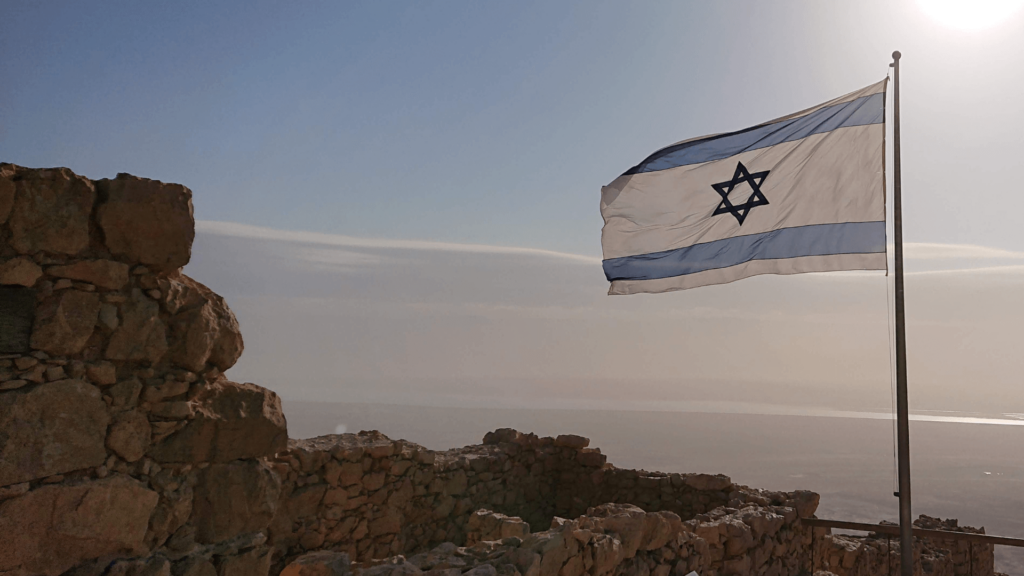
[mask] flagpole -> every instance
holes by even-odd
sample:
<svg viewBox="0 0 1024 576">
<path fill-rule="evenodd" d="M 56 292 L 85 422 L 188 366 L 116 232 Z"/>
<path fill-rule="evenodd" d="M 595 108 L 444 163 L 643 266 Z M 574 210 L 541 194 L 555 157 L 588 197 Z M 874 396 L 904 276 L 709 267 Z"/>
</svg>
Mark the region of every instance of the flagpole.
<svg viewBox="0 0 1024 576">
<path fill-rule="evenodd" d="M 898 486 L 901 551 L 901 576 L 914 576 L 913 529 L 912 525 L 909 432 L 904 297 L 903 245 L 902 224 L 900 134 L 900 107 L 899 62 L 902 54 L 895 50 L 892 55 L 894 72 L 894 194 L 893 198 L 894 232 L 895 314 L 897 423 L 898 433 Z"/>
</svg>

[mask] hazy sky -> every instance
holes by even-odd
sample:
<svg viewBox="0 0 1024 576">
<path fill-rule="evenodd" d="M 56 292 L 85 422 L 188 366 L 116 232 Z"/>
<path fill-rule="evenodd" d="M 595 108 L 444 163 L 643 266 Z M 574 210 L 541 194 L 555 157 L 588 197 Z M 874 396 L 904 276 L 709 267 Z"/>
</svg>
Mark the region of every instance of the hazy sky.
<svg viewBox="0 0 1024 576">
<path fill-rule="evenodd" d="M 1024 199 L 1018 179 L 1008 178 L 1024 154 L 1024 16 L 1019 12 L 997 26 L 971 31 L 953 29 L 926 15 L 916 2 L 887 0 L 776 2 L 586 2 L 493 2 L 5 2 L 0 29 L 0 158 L 29 166 L 67 166 L 94 179 L 125 172 L 186 184 L 195 191 L 197 218 L 359 236 L 453 241 L 536 247 L 599 256 L 598 189 L 655 149 L 684 138 L 746 127 L 827 100 L 884 78 L 893 49 L 903 50 L 906 229 L 907 241 L 967 243 L 1024 251 Z M 962 3 L 980 7 L 995 0 Z"/>
<path fill-rule="evenodd" d="M 652 402 L 725 399 L 887 409 L 889 400 L 885 278 L 877 274 L 810 275 L 793 278 L 756 278 L 725 286 L 650 297 L 608 298 L 600 264 L 599 188 L 657 148 L 691 136 L 738 129 L 810 106 L 883 79 L 894 48 L 903 51 L 904 197 L 910 275 L 907 280 L 912 408 L 1023 412 L 1020 291 L 1024 284 L 1024 195 L 1015 171 L 1024 153 L 1024 14 L 1019 11 L 997 25 L 969 31 L 943 24 L 912 1 L 700 2 L 585 2 L 5 2 L 0 37 L 0 160 L 31 166 L 65 166 L 94 179 L 126 171 L 191 187 L 200 228 L 189 273 L 225 295 L 242 322 L 248 350 L 232 376 L 264 383 L 291 398 L 426 402 L 442 396 L 455 404 L 480 395 L 507 406 L 533 396 Z"/>
</svg>

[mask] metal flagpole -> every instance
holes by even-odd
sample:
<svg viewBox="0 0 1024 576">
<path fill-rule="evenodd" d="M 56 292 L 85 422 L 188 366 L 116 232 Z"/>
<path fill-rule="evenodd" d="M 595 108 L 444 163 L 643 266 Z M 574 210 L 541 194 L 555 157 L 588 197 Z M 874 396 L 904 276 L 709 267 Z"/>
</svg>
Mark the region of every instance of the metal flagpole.
<svg viewBox="0 0 1024 576">
<path fill-rule="evenodd" d="M 892 55 L 894 72 L 894 194 L 893 198 L 894 232 L 895 310 L 895 324 L 897 391 L 898 465 L 899 506 L 901 553 L 901 576 L 913 576 L 913 532 L 911 506 L 911 493 L 906 352 L 904 300 L 902 217 L 901 186 L 899 80 L 899 62 L 902 54 L 895 50 Z"/>
</svg>

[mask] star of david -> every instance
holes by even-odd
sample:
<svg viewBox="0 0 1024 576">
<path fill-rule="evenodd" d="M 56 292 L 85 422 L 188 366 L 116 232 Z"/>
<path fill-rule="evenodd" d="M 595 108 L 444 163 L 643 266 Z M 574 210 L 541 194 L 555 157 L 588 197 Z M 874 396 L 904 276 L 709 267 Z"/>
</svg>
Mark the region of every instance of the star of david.
<svg viewBox="0 0 1024 576">
<path fill-rule="evenodd" d="M 730 213 L 735 217 L 741 226 L 752 208 L 757 206 L 768 205 L 768 201 L 761 191 L 760 187 L 769 174 L 769 170 L 758 172 L 751 174 L 742 163 L 738 162 L 734 175 L 730 181 L 711 184 L 722 198 L 721 202 L 713 213 L 715 215 Z M 745 203 L 733 205 L 728 196 L 737 186 L 744 182 L 748 183 L 752 191 Z"/>
</svg>

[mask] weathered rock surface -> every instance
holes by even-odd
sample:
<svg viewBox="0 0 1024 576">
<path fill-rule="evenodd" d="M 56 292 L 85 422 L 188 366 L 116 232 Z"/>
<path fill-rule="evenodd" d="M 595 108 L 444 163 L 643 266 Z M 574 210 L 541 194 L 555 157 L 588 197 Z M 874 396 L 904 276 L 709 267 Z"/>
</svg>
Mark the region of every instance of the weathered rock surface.
<svg viewBox="0 0 1024 576">
<path fill-rule="evenodd" d="M 23 254 L 42 252 L 74 255 L 86 249 L 89 243 L 89 221 L 96 193 L 92 183 L 88 179 L 76 175 L 66 168 L 18 171 L 13 177 L 16 190 L 12 209 L 8 221 L 11 233 L 10 244 L 15 250 Z"/>
<path fill-rule="evenodd" d="M 33 286 L 43 273 L 42 269 L 29 258 L 25 257 L 18 257 L 0 263 L 0 285 L 18 285 L 28 287 Z"/>
<path fill-rule="evenodd" d="M 269 456 L 284 449 L 287 444 L 287 428 L 279 397 L 275 393 L 252 384 L 241 384 L 223 380 L 205 389 L 193 399 L 197 412 L 184 428 L 149 450 L 150 456 L 161 462 L 227 462 L 242 458 L 252 458 Z"/>
<path fill-rule="evenodd" d="M 224 372 L 236 363 L 244 348 L 242 337 L 236 318 L 222 298 L 200 283 L 184 275 L 161 280 L 160 285 L 165 297 L 164 306 L 173 315 L 171 322 L 172 340 L 174 344 L 171 354 L 172 361 L 189 370 L 200 371 L 208 362 Z"/>
<path fill-rule="evenodd" d="M 107 457 L 104 445 L 109 418 L 105 404 L 96 388 L 79 380 L 64 380 L 39 385 L 33 388 L 14 390 L 0 395 L 0 486 L 36 479 L 102 464 Z"/>
<path fill-rule="evenodd" d="M 156 505 L 158 496 L 138 482 L 123 475 L 71 485 L 42 486 L 22 496 L 0 503 L 0 573 L 21 576 L 45 575 L 56 576 L 81 561 L 115 553 L 145 553 L 144 539 L 150 514 Z"/>
<path fill-rule="evenodd" d="M 54 266 L 47 269 L 47 274 L 60 278 L 65 278 L 90 283 L 100 287 L 115 290 L 120 289 L 126 285 L 129 279 L 129 266 L 123 263 L 109 260 L 95 259 L 97 260 L 82 260 L 68 265 Z"/>
<path fill-rule="evenodd" d="M 196 537 L 199 542 L 207 543 L 225 540 L 244 533 L 261 531 L 269 525 L 275 513 L 280 492 L 280 480 L 267 466 L 254 461 L 238 461 L 222 464 L 213 464 L 201 472 L 195 491 L 192 519 L 196 527 Z"/>
<path fill-rule="evenodd" d="M 116 178 L 96 181 L 96 186 L 103 200 L 97 212 L 97 220 L 103 232 L 107 247 L 116 255 L 144 264 L 156 271 L 169 273 L 189 263 L 194 235 L 194 223 L 191 191 L 185 187 L 119 173 Z"/>
<path fill-rule="evenodd" d="M 127 462 L 134 462 L 142 458 L 149 447 L 152 433 L 149 421 L 146 415 L 141 410 L 131 410 L 118 415 L 110 427 L 106 442 L 106 446 Z"/>
<path fill-rule="evenodd" d="M 280 576 L 347 576 L 351 575 L 349 556 L 345 553 L 329 551 L 318 551 L 309 553 L 298 557 L 285 567 Z"/>
<path fill-rule="evenodd" d="M 46 300 L 37 310 L 31 338 L 32 348 L 57 355 L 71 355 L 80 352 L 85 346 L 93 332 L 98 318 L 100 303 L 98 294 L 73 290 L 64 290 Z"/>
<path fill-rule="evenodd" d="M 121 305 L 120 312 L 121 320 L 120 325 L 111 336 L 104 355 L 108 360 L 130 361 L 147 361 L 152 364 L 159 362 L 168 349 L 165 326 L 159 315 L 159 305 L 136 289 L 129 301 Z"/>
</svg>

